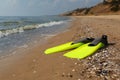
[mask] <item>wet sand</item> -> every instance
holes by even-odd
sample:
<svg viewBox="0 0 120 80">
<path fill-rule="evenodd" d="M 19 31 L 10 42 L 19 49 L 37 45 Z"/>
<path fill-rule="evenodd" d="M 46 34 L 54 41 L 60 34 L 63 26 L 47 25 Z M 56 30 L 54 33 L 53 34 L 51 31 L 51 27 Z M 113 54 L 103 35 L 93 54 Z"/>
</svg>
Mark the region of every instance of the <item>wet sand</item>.
<svg viewBox="0 0 120 80">
<path fill-rule="evenodd" d="M 120 79 L 120 53 L 120 27 L 120 15 L 110 15 L 108 16 L 86 16 L 72 17 L 73 19 L 73 21 L 70 26 L 71 26 L 67 31 L 57 35 L 51 38 L 49 38 L 47 42 L 41 45 L 37 45 L 33 48 L 29 50 L 28 50 L 24 53 L 21 52 L 21 54 L 15 54 L 7 58 L 0 60 L 0 80 L 115 80 Z M 100 50 L 93 55 L 82 60 L 72 59 L 70 59 L 62 56 L 67 51 L 54 54 L 50 55 L 45 55 L 44 52 L 45 49 L 56 45 L 64 43 L 70 41 L 79 39 L 85 37 L 98 37 L 104 34 L 108 35 L 109 43 L 116 43 L 113 45 L 109 45 L 107 48 Z"/>
</svg>

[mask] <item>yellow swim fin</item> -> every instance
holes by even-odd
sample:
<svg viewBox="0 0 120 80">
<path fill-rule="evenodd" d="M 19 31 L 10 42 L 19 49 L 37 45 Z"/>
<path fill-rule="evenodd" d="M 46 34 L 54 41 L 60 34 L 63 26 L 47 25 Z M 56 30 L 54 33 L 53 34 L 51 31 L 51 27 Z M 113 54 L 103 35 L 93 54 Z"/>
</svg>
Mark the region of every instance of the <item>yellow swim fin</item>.
<svg viewBox="0 0 120 80">
<path fill-rule="evenodd" d="M 76 48 L 82 45 L 92 41 L 95 39 L 93 38 L 86 38 L 82 39 L 78 41 L 73 41 L 63 44 L 50 48 L 46 49 L 44 53 L 47 54 L 53 54 L 53 53 L 67 50 L 71 49 Z"/>
<path fill-rule="evenodd" d="M 64 56 L 69 58 L 73 58 L 82 59 L 88 56 L 93 54 L 94 53 L 99 49 L 103 47 L 108 44 L 107 40 L 107 36 L 105 35 L 104 35 L 100 38 L 96 39 L 91 42 L 81 46 L 76 49 L 69 52 L 63 55 Z"/>
</svg>

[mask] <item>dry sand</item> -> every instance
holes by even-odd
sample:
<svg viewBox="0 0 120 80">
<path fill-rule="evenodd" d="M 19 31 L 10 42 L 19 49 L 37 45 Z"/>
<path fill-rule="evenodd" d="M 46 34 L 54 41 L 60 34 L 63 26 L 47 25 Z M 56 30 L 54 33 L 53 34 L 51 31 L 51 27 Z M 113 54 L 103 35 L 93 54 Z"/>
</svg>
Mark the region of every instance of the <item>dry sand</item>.
<svg viewBox="0 0 120 80">
<path fill-rule="evenodd" d="M 120 21 L 120 15 L 110 15 L 108 16 L 86 16 L 72 17 L 73 19 L 71 26 L 68 31 L 65 32 L 51 38 L 43 45 L 37 45 L 33 48 L 30 50 L 26 51 L 26 53 L 16 54 L 7 58 L 0 60 L 0 80 L 119 80 L 120 78 L 120 48 Z M 115 43 L 114 45 L 110 45 L 106 48 L 98 51 L 98 52 L 93 55 L 82 60 L 72 59 L 67 58 L 62 56 L 65 52 L 61 52 L 56 54 L 49 55 L 45 55 L 44 52 L 45 49 L 53 46 L 67 42 L 73 40 L 79 39 L 83 37 L 98 37 L 102 35 L 103 34 L 109 35 L 108 36 L 109 42 L 111 43 Z"/>
</svg>

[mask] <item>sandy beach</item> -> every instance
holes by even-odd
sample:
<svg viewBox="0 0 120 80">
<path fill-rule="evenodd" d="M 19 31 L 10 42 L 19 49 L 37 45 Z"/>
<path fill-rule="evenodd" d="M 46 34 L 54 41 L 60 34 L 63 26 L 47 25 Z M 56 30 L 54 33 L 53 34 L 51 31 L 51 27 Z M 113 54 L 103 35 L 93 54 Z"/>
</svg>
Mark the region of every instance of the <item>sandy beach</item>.
<svg viewBox="0 0 120 80">
<path fill-rule="evenodd" d="M 33 48 L 29 50 L 28 50 L 24 53 L 19 54 L 15 54 L 9 57 L 0 60 L 0 80 L 119 80 L 120 78 L 120 48 L 120 15 L 108 15 L 106 16 L 81 16 L 71 17 L 73 20 L 71 24 L 70 23 L 70 27 L 67 31 L 47 39 L 47 40 L 48 41 L 41 45 L 37 45 Z M 101 50 L 100 50 L 93 55 L 82 60 L 72 59 L 70 59 L 62 56 L 67 51 L 63 52 L 60 52 L 55 54 L 49 55 L 45 55 L 44 52 L 45 49 L 54 46 L 71 41 L 83 38 L 84 37 L 99 37 L 104 34 L 109 36 L 108 37 L 109 43 L 113 43 L 106 48 Z"/>
</svg>

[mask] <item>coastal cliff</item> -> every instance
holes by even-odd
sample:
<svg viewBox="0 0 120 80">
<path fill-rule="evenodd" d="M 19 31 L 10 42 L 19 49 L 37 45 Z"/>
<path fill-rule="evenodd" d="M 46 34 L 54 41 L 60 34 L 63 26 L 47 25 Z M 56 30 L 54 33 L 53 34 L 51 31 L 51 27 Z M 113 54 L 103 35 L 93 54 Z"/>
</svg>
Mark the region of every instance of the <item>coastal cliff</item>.
<svg viewBox="0 0 120 80">
<path fill-rule="evenodd" d="M 60 15 L 67 16 L 77 16 L 90 15 L 102 15 L 115 14 L 113 15 L 118 14 L 120 14 L 120 0 L 104 0 L 104 1 L 94 6 L 87 8 L 78 8 L 72 11 L 67 12 Z"/>
</svg>

